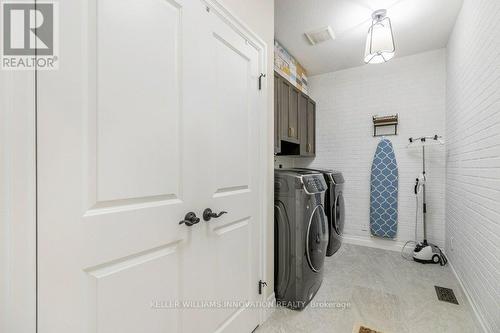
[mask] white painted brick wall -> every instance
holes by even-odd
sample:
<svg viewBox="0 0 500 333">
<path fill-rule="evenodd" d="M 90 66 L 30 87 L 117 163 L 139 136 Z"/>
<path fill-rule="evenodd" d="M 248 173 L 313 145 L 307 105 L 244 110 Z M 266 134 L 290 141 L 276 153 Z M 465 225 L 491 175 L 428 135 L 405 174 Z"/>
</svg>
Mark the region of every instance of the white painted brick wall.
<svg viewBox="0 0 500 333">
<path fill-rule="evenodd" d="M 346 209 L 345 235 L 369 239 L 370 172 L 374 152 L 380 139 L 372 136 L 372 115 L 400 114 L 399 135 L 388 137 L 393 143 L 399 167 L 399 219 L 397 240 L 402 241 L 414 239 L 415 201 L 413 190 L 415 179 L 421 171 L 421 149 L 406 149 L 409 136 L 417 136 L 439 134 L 443 135 L 445 130 L 445 50 L 438 50 L 407 57 L 397 58 L 385 64 L 364 66 L 316 76 L 310 78 L 311 94 L 317 103 L 317 157 L 313 160 L 293 159 L 295 166 L 311 165 L 337 169 L 343 171 L 346 181 L 345 191 Z M 442 145 L 428 149 L 427 159 L 428 173 L 428 239 L 440 245 L 444 244 L 445 149 Z"/>
<path fill-rule="evenodd" d="M 480 318 L 487 330 L 491 332 L 500 332 L 500 0 L 465 0 L 448 45 L 447 56 L 447 100 L 446 121 L 447 129 L 446 226 L 446 246 L 448 254 L 456 272 L 470 296 Z"/>
</svg>

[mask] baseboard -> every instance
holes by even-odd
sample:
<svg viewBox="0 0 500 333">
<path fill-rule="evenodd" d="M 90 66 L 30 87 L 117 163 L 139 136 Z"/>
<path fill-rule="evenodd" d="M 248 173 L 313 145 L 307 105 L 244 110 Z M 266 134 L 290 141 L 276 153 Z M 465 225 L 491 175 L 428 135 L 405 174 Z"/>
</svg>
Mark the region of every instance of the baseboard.
<svg viewBox="0 0 500 333">
<path fill-rule="evenodd" d="M 452 264 L 449 257 L 448 258 L 448 264 L 450 267 L 455 277 L 458 281 L 462 290 L 466 297 L 468 301 L 469 305 L 472 310 L 474 314 L 474 319 L 480 328 L 486 333 L 493 333 L 488 328 L 483 318 L 478 310 L 478 308 L 475 302 L 470 295 L 465 285 L 460 277 L 457 273 Z"/>
<path fill-rule="evenodd" d="M 400 241 L 372 237 L 368 238 L 365 237 L 346 235 L 343 236 L 343 241 L 346 243 L 363 246 L 376 248 L 393 251 L 400 252 L 405 243 Z"/>
</svg>

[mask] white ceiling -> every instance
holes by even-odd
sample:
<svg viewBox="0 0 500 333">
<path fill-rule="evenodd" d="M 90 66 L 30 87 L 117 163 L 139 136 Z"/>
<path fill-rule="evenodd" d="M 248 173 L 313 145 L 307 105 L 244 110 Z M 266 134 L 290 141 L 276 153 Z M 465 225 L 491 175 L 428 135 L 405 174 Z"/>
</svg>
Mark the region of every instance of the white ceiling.
<svg viewBox="0 0 500 333">
<path fill-rule="evenodd" d="M 396 57 L 400 57 L 445 47 L 459 11 L 462 5 L 462 0 L 275 0 L 275 37 L 306 69 L 309 75 L 319 74 L 362 65 L 367 32 L 370 25 L 372 12 L 377 9 L 387 9 L 391 20 L 394 33 L 396 49 Z M 337 38 L 311 47 L 303 33 L 326 26 L 331 25 Z"/>
</svg>

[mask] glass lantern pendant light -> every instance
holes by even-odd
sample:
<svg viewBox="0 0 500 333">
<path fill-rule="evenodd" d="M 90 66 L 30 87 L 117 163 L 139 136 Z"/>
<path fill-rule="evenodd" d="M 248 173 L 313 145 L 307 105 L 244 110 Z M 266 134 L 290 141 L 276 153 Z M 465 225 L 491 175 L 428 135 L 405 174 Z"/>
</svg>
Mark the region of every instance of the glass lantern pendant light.
<svg viewBox="0 0 500 333">
<path fill-rule="evenodd" d="M 385 9 L 375 11 L 372 15 L 372 23 L 367 36 L 364 61 L 366 63 L 374 64 L 386 62 L 393 58 L 395 53 L 395 45 L 390 18 L 386 16 L 387 12 Z"/>
</svg>

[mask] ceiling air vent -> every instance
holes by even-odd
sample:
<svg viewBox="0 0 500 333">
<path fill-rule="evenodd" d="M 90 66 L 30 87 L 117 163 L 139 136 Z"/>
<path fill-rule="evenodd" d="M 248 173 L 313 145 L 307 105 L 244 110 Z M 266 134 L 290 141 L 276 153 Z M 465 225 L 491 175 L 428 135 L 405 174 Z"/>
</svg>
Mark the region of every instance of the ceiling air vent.
<svg viewBox="0 0 500 333">
<path fill-rule="evenodd" d="M 312 46 L 326 41 L 335 39 L 335 37 L 332 29 L 329 25 L 320 29 L 313 31 L 305 33 L 305 35 Z"/>
</svg>

